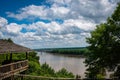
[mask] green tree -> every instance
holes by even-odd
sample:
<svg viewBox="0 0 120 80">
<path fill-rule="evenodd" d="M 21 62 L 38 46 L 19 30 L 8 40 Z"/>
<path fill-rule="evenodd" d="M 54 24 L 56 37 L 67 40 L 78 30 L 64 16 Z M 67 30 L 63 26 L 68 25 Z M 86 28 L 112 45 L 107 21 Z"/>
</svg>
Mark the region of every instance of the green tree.
<svg viewBox="0 0 120 80">
<path fill-rule="evenodd" d="M 40 64 L 36 63 L 38 62 L 33 61 L 29 61 L 29 68 L 27 72 L 27 74 L 34 75 L 38 75 L 37 72 L 38 71 L 40 70 Z"/>
<path fill-rule="evenodd" d="M 6 39 L 2 39 L 2 40 L 7 41 L 11 43 L 13 43 L 13 40 L 10 38 Z"/>
<path fill-rule="evenodd" d="M 12 39 L 10 38 L 8 38 L 7 41 L 13 43 Z"/>
<path fill-rule="evenodd" d="M 91 45 L 88 48 L 90 52 L 90 53 L 85 54 L 87 55 L 86 61 L 85 59 L 85 63 L 86 63 L 88 67 L 87 71 L 89 71 L 85 74 L 87 74 L 87 77 L 96 78 L 97 78 L 97 75 L 101 75 L 100 74 L 104 76 L 105 74 L 105 69 L 114 70 L 118 67 L 118 64 L 120 64 L 120 3 L 119 3 L 116 9 L 112 15 L 112 16 L 108 18 L 107 22 L 102 24 L 98 25 L 95 30 L 91 32 L 91 37 L 89 38 L 87 38 L 87 42 Z"/>
<path fill-rule="evenodd" d="M 73 73 L 69 72 L 64 68 L 62 68 L 62 69 L 57 72 L 56 71 L 56 75 L 57 77 L 68 78 L 69 77 L 70 78 L 74 78 L 74 77 Z"/>
<path fill-rule="evenodd" d="M 41 76 L 50 77 L 54 77 L 55 76 L 55 72 L 54 69 L 53 69 L 47 64 L 45 63 L 41 65 L 41 68 L 38 72 L 39 75 Z"/>
</svg>

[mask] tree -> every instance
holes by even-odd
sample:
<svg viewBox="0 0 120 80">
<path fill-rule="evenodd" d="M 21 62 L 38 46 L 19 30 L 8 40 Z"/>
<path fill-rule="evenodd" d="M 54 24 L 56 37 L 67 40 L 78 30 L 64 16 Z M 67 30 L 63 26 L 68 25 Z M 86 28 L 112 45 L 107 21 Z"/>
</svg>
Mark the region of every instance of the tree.
<svg viewBox="0 0 120 80">
<path fill-rule="evenodd" d="M 10 38 L 9 37 L 7 41 L 13 43 L 12 39 Z"/>
<path fill-rule="evenodd" d="M 46 63 L 45 63 L 41 65 L 41 68 L 39 72 L 38 70 L 39 75 L 47 77 L 54 77 L 55 76 L 55 72 L 54 69 L 53 69 Z"/>
<path fill-rule="evenodd" d="M 7 41 L 11 43 L 13 43 L 13 40 L 10 38 L 6 39 L 2 39 L 2 40 Z"/>
<path fill-rule="evenodd" d="M 67 78 L 70 77 L 68 78 L 73 78 L 74 77 L 73 73 L 69 72 L 64 68 L 62 68 L 62 69 L 57 72 L 56 73 L 57 78 L 58 77 Z"/>
<path fill-rule="evenodd" d="M 91 53 L 87 53 L 87 57 L 85 61 L 85 63 L 86 63 L 88 67 L 87 71 L 89 71 L 85 74 L 87 74 L 87 77 L 93 78 L 97 78 L 97 75 L 101 75 L 100 74 L 104 76 L 105 75 L 105 71 L 106 69 L 113 70 L 113 71 L 117 68 L 120 63 L 120 3 L 118 3 L 118 5 L 116 9 L 112 15 L 112 16 L 108 18 L 106 23 L 103 23 L 97 26 L 95 30 L 91 32 L 91 37 L 89 38 L 87 38 L 87 42 L 91 45 L 88 48 L 90 52 Z"/>
</svg>

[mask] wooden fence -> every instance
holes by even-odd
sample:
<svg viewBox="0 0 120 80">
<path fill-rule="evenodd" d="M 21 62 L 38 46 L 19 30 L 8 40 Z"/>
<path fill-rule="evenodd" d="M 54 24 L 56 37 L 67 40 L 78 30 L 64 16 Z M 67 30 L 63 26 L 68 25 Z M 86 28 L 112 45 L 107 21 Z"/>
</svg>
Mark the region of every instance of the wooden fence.
<svg viewBox="0 0 120 80">
<path fill-rule="evenodd" d="M 52 77 L 38 76 L 29 75 L 21 74 L 15 74 L 14 76 L 14 80 L 120 80 L 120 79 L 116 78 L 106 79 L 107 78 L 97 79 L 83 78 L 84 79 L 78 78 L 60 78 Z"/>
<path fill-rule="evenodd" d="M 26 75 L 22 74 L 16 74 L 15 73 L 14 78 L 16 78 L 16 80 L 19 80 L 17 79 L 22 80 L 80 80 L 82 79 L 74 78 L 63 78 L 51 77 L 39 76 Z"/>
<path fill-rule="evenodd" d="M 25 61 L 20 61 L 8 64 L 0 66 L 0 80 L 1 80 L 5 78 L 9 77 L 17 73 L 19 73 L 26 70 L 28 67 L 28 60 L 23 60 Z"/>
</svg>

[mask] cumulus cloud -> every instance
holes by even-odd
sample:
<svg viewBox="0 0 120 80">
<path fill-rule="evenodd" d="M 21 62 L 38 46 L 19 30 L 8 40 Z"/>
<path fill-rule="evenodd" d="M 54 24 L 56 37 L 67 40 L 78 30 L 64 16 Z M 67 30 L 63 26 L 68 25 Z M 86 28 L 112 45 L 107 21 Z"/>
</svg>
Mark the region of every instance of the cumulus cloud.
<svg viewBox="0 0 120 80">
<path fill-rule="evenodd" d="M 64 18 L 66 14 L 67 15 L 69 11 L 69 9 L 65 7 L 61 7 L 56 5 L 52 5 L 52 6 L 53 7 L 49 8 L 45 6 L 41 6 L 31 5 L 29 6 L 28 6 L 24 8 L 20 9 L 20 11 L 18 11 L 18 14 L 13 13 L 9 12 L 7 12 L 8 16 L 8 17 L 12 17 L 15 18 L 19 20 L 26 19 L 26 18 L 29 19 L 33 18 L 33 19 L 37 18 L 42 19 L 50 19 L 50 21 L 52 17 L 55 18 L 60 17 Z"/>
<path fill-rule="evenodd" d="M 34 43 L 29 42 L 32 44 L 38 42 L 39 44 L 40 42 L 39 47 L 41 43 L 42 48 L 43 46 L 43 45 L 47 47 L 50 47 L 50 46 L 53 47 L 57 46 L 58 48 L 58 46 L 61 47 L 61 45 L 65 47 L 78 45 L 77 43 L 79 42 L 80 45 L 83 46 L 83 42 L 85 46 L 85 37 L 88 37 L 89 36 L 89 32 L 94 29 L 96 24 L 95 23 L 80 21 L 82 20 L 74 20 L 76 21 L 69 19 L 71 20 L 67 20 L 63 22 L 65 23 L 60 24 L 54 21 L 53 21 L 50 23 L 46 23 L 38 21 L 38 22 L 27 25 L 27 27 L 23 27 L 30 31 L 31 30 L 33 30 L 34 28 L 35 32 L 30 32 L 29 35 L 27 31 L 27 33 L 24 33 L 24 39 L 26 39 L 26 41 L 31 41 Z M 38 45 L 37 43 L 36 46 Z M 83 40 L 84 38 L 84 42 Z M 81 43 L 82 41 L 82 45 Z M 52 46 L 51 44 L 52 42 Z M 49 43 L 49 46 L 48 45 Z"/>
<path fill-rule="evenodd" d="M 8 16 L 9 17 L 13 17 L 19 20 L 21 20 L 27 18 L 36 17 L 40 17 L 44 18 L 44 15 L 45 17 L 47 12 L 46 11 L 46 7 L 45 6 L 41 6 L 31 5 L 24 8 L 21 8 L 19 12 L 18 10 L 18 14 L 10 13 L 12 12 L 7 12 Z"/>
<path fill-rule="evenodd" d="M 92 22 L 81 20 L 77 19 L 79 20 L 75 20 L 71 19 L 70 20 L 66 20 L 61 24 L 54 21 L 53 21 L 49 23 L 39 22 L 41 21 L 28 25 L 28 27 L 24 27 L 28 29 L 26 30 L 35 30 L 36 31 L 36 35 L 43 36 L 50 36 L 51 34 L 55 35 L 59 35 L 74 34 L 79 34 L 85 32 L 89 32 L 93 30 L 94 30 L 96 24 Z"/>
<path fill-rule="evenodd" d="M 8 22 L 5 18 L 1 17 L 0 18 L 0 39 L 3 38 L 3 31 L 2 33 L 3 29 L 4 27 L 5 29 L 5 27 L 8 23 Z"/>
<path fill-rule="evenodd" d="M 71 26 L 77 27 L 77 28 L 82 30 L 83 31 L 90 31 L 94 29 L 96 24 L 93 22 L 85 20 L 77 19 L 72 19 L 68 20 L 65 20 L 64 24 L 63 25 L 68 27 Z"/>
<path fill-rule="evenodd" d="M 97 23 L 105 21 L 106 18 L 110 15 L 114 8 L 115 8 L 116 4 L 114 4 L 109 0 L 83 0 L 85 1 L 81 0 L 59 0 L 61 1 L 55 0 L 48 0 L 48 2 L 52 2 L 53 3 L 51 7 L 48 7 L 44 5 L 45 6 L 39 5 L 41 6 L 32 5 L 22 8 L 17 12 L 17 15 L 16 13 L 8 12 L 8 17 L 12 17 L 18 19 L 18 20 L 34 18 L 47 19 L 53 20 L 57 18 L 58 18 L 65 20 L 73 18 L 71 19 L 77 19 L 82 17 L 83 18 L 87 20 L 92 20 L 96 22 Z"/>
<path fill-rule="evenodd" d="M 20 39 L 22 40 L 20 41 L 34 41 L 41 40 L 41 37 L 40 36 L 36 36 L 33 34 L 36 34 L 32 32 L 28 32 L 23 34 L 22 32 Z"/>
<path fill-rule="evenodd" d="M 23 8 L 21 8 L 15 12 L 7 12 L 8 17 L 18 19 L 16 20 L 20 20 L 24 23 L 23 24 L 11 23 L 8 24 L 8 20 L 7 20 L 4 18 L 0 17 L 0 26 L 1 27 L 0 37 L 11 37 L 15 42 L 28 47 L 33 48 L 55 47 L 74 47 L 74 46 L 78 47 L 83 46 L 87 46 L 88 44 L 84 41 L 86 41 L 85 38 L 89 36 L 90 36 L 90 31 L 94 30 L 96 25 L 102 22 L 105 22 L 108 16 L 110 16 L 114 10 L 115 9 L 117 0 L 116 1 L 116 2 L 113 0 L 80 0 L 47 0 L 47 3 L 50 3 L 51 6 L 43 5 L 30 5 Z M 36 19 L 37 17 L 38 21 L 36 22 L 29 23 L 25 24 L 24 21 L 26 19 L 30 21 L 32 20 L 30 19 Z M 51 21 L 49 22 L 45 22 L 38 19 L 49 20 Z M 62 20 L 62 22 L 59 21 Z M 22 30 L 24 29 L 25 31 Z"/>
<path fill-rule="evenodd" d="M 2 37 L 3 36 L 3 38 L 9 38 L 9 37 L 12 38 L 15 42 L 25 46 L 24 46 L 31 47 L 31 48 L 34 48 L 34 46 L 28 46 L 28 45 L 36 45 L 37 46 L 39 45 L 39 48 L 41 46 L 42 47 L 42 45 L 44 45 L 44 48 L 46 46 L 46 47 L 50 47 L 51 46 L 51 47 L 54 47 L 59 45 L 59 47 L 62 47 L 64 45 L 65 48 L 65 46 L 68 47 L 68 46 L 75 46 L 78 42 L 81 41 L 81 39 L 83 39 L 83 36 L 84 36 L 84 40 L 87 35 L 86 34 L 89 33 L 89 31 L 93 30 L 95 28 L 95 24 L 94 23 L 87 22 L 85 23 L 84 21 L 83 22 L 82 21 L 76 20 L 75 21 L 71 19 L 69 20 L 64 21 L 64 23 L 61 24 L 54 21 L 53 21 L 51 23 L 44 23 L 44 22 L 40 22 L 39 20 L 38 22 L 35 23 L 32 23 L 32 24 L 27 24 L 25 25 L 25 24 L 21 24 L 20 25 L 15 23 L 10 23 L 10 24 L 6 23 L 6 25 L 1 29 L 2 30 L 2 33 L 0 33 Z M 24 29 L 29 30 L 24 33 L 20 31 L 24 28 Z M 35 30 L 35 32 L 30 32 L 31 30 Z M 54 44 L 50 45 L 51 43 L 54 43 Z M 37 44 L 37 42 L 40 43 L 40 44 Z M 5 21 L 8 21 L 5 19 Z M 87 26 L 88 24 L 89 26 Z M 42 45 L 40 45 L 41 43 Z M 33 44 L 36 43 L 36 44 Z M 84 23 L 82 24 L 82 23 Z M 92 27 L 94 27 L 92 28 Z M 84 42 L 84 43 L 86 43 Z M 28 43 L 30 43 L 28 44 Z M 59 44 L 59 43 L 61 43 Z M 3 18 L 4 19 L 4 18 Z M 2 21 L 2 20 L 1 20 Z M 79 22 L 79 23 L 78 22 Z M 90 24 L 90 25 L 89 24 Z M 84 28 L 85 27 L 85 28 Z M 87 32 L 86 32 L 87 31 Z M 2 33 L 3 33 L 3 34 Z M 48 46 L 49 45 L 49 46 Z"/>
<path fill-rule="evenodd" d="M 0 28 L 5 27 L 3 26 L 7 25 L 8 21 L 4 18 L 0 17 Z"/>
<path fill-rule="evenodd" d="M 17 34 L 21 31 L 22 27 L 22 25 L 19 25 L 15 23 L 12 23 L 8 25 L 7 24 L 6 28 L 8 32 Z"/>
</svg>

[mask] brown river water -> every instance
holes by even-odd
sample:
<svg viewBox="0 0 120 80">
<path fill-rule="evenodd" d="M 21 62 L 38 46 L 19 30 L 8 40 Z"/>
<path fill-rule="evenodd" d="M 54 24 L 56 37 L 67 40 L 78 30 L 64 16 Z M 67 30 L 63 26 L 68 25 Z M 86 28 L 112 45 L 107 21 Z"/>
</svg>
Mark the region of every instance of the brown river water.
<svg viewBox="0 0 120 80">
<path fill-rule="evenodd" d="M 38 56 L 40 57 L 39 61 L 42 65 L 43 64 L 46 62 L 48 64 L 56 71 L 60 70 L 60 69 L 64 68 L 69 71 L 73 73 L 75 75 L 80 75 L 83 79 L 85 75 L 84 73 L 86 69 L 85 64 L 83 63 L 85 59 L 85 58 L 78 56 L 80 57 L 72 56 L 65 55 L 55 54 L 43 52 L 38 52 Z"/>
</svg>

